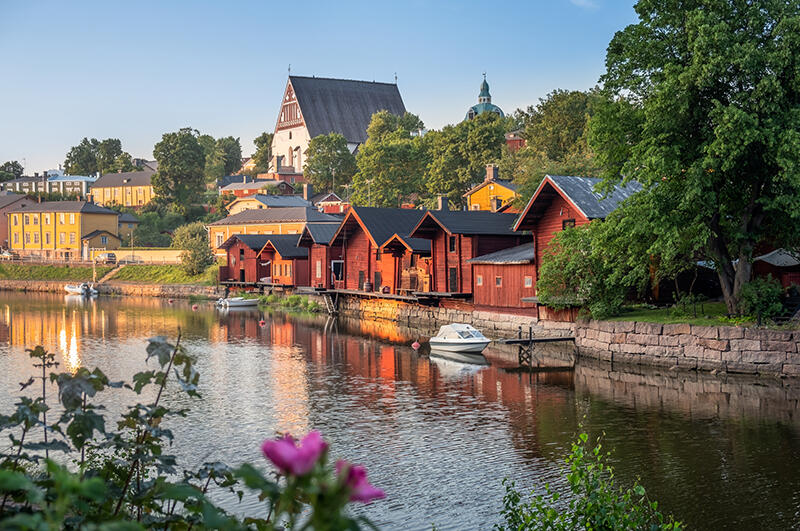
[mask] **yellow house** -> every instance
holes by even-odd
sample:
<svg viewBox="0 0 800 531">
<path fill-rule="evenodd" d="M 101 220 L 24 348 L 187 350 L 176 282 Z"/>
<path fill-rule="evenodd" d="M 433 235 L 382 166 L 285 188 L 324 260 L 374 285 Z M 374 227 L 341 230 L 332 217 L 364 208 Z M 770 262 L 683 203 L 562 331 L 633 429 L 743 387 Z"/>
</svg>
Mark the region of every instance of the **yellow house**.
<svg viewBox="0 0 800 531">
<path fill-rule="evenodd" d="M 262 234 L 295 234 L 299 235 L 308 223 L 337 223 L 341 221 L 340 217 L 322 213 L 311 207 L 287 207 L 283 208 L 268 208 L 244 210 L 212 223 L 207 226 L 210 244 L 214 253 L 222 257 L 227 253 L 219 247 L 233 235 Z"/>
<path fill-rule="evenodd" d="M 116 173 L 112 173 L 101 176 L 91 187 L 91 195 L 94 202 L 99 205 L 115 205 L 133 207 L 140 207 L 150 202 L 155 196 L 151 182 L 154 171 L 143 171 Z"/>
<path fill-rule="evenodd" d="M 276 208 L 299 207 L 308 207 L 313 206 L 311 202 L 297 195 L 283 195 L 257 194 L 255 195 L 237 198 L 227 205 L 229 215 L 236 214 L 246 210 Z"/>
<path fill-rule="evenodd" d="M 503 206 L 511 202 L 518 196 L 517 187 L 512 181 L 499 179 L 497 165 L 488 164 L 485 180 L 464 194 L 466 201 L 468 210 L 478 210 L 497 211 Z"/>
<path fill-rule="evenodd" d="M 126 213 L 119 214 L 118 225 L 118 234 L 119 238 L 128 241 L 136 228 L 140 222 L 138 218 L 132 214 Z"/>
<path fill-rule="evenodd" d="M 9 238 L 9 246 L 12 251 L 21 255 L 45 258 L 78 259 L 88 259 L 90 246 L 97 248 L 114 249 L 119 248 L 118 225 L 118 212 L 85 201 L 55 201 L 31 204 L 8 212 Z"/>
</svg>

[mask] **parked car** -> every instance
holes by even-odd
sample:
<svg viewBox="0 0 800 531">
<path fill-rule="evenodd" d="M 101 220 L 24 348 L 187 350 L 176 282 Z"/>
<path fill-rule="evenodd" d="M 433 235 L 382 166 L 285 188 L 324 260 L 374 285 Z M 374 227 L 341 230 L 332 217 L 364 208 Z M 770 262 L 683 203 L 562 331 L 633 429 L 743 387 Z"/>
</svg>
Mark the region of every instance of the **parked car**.
<svg viewBox="0 0 800 531">
<path fill-rule="evenodd" d="M 115 253 L 101 253 L 95 256 L 95 260 L 97 263 L 110 264 L 116 264 L 117 260 Z"/>
<path fill-rule="evenodd" d="M 12 260 L 18 258 L 16 254 L 11 251 L 7 249 L 3 249 L 5 250 L 0 251 L 0 259 L 7 260 Z"/>
</svg>

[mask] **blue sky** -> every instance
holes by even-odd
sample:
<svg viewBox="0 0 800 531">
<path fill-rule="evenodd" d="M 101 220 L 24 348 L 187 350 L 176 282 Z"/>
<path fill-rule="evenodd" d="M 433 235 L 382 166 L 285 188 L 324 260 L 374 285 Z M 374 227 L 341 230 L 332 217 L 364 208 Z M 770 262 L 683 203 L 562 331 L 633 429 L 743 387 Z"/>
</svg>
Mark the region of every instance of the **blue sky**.
<svg viewBox="0 0 800 531">
<path fill-rule="evenodd" d="M 212 136 L 240 136 L 245 156 L 252 152 L 254 136 L 274 128 L 289 63 L 294 74 L 392 82 L 395 72 L 407 110 L 419 114 L 429 129 L 460 121 L 470 105 L 475 104 L 483 71 L 487 72 L 494 103 L 508 112 L 533 104 L 554 88 L 585 89 L 595 85 L 603 71 L 606 46 L 615 32 L 636 20 L 631 0 L 531 0 L 519 2 L 439 1 L 298 1 L 294 2 L 58 1 L 0 0 L 0 68 L 4 75 L 0 87 L 0 161 L 26 159 L 26 173 L 56 167 L 81 137 L 120 138 L 124 149 L 136 157 L 151 157 L 153 144 L 165 133 L 188 125 Z"/>
</svg>

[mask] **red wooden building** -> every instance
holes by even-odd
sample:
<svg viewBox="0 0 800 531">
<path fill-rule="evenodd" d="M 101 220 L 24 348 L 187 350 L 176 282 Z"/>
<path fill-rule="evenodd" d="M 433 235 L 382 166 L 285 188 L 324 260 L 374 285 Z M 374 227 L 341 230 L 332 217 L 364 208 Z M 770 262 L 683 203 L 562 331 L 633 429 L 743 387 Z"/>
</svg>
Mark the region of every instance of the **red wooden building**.
<svg viewBox="0 0 800 531">
<path fill-rule="evenodd" d="M 339 223 L 322 223 L 318 224 L 308 224 L 301 233 L 297 245 L 308 249 L 308 263 L 310 287 L 329 289 L 333 288 L 335 280 L 343 280 L 344 265 L 341 245 L 331 246 L 330 242 L 339 227 Z"/>
<path fill-rule="evenodd" d="M 341 246 L 344 263 L 343 281 L 336 281 L 336 288 L 363 291 L 385 291 L 397 294 L 398 262 L 394 247 L 390 252 L 384 252 L 383 245 L 397 234 L 407 238 L 412 228 L 419 222 L 425 212 L 420 210 L 389 208 L 351 207 L 331 241 L 331 246 Z M 425 254 L 425 249 L 417 249 L 418 256 Z M 410 249 L 409 253 L 416 252 Z"/>
<path fill-rule="evenodd" d="M 256 283 L 267 274 L 266 268 L 259 259 L 259 254 L 269 238 L 267 235 L 233 235 L 218 248 L 226 250 L 227 265 L 219 267 L 219 281 L 224 282 Z"/>
<path fill-rule="evenodd" d="M 473 268 L 473 302 L 476 309 L 489 309 L 538 316 L 537 305 L 534 301 L 524 301 L 534 297 L 536 293 L 536 271 L 534 242 L 527 243 L 467 260 Z"/>
<path fill-rule="evenodd" d="M 309 286 L 308 249 L 304 247 L 298 247 L 298 235 L 269 235 L 259 255 L 259 261 L 263 265 L 265 273 L 263 283 L 279 286 Z"/>
<path fill-rule="evenodd" d="M 465 297 L 473 292 L 473 266 L 468 261 L 475 257 L 516 246 L 531 239 L 530 235 L 512 231 L 517 215 L 484 211 L 452 211 L 444 210 L 427 211 L 411 232 L 411 237 L 428 239 L 431 243 L 432 266 L 431 292 Z"/>
</svg>

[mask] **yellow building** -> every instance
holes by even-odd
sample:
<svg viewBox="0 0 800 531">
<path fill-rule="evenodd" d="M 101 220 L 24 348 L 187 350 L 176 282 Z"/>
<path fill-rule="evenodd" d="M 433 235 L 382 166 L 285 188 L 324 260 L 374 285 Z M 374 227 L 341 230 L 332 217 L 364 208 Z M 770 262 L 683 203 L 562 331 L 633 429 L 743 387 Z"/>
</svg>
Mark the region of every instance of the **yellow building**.
<svg viewBox="0 0 800 531">
<path fill-rule="evenodd" d="M 12 251 L 21 255 L 45 258 L 79 259 L 89 259 L 89 248 L 115 249 L 119 247 L 118 226 L 118 212 L 84 201 L 54 201 L 31 204 L 8 212 L 9 246 Z"/>
<path fill-rule="evenodd" d="M 254 195 L 237 198 L 227 205 L 227 209 L 230 215 L 236 214 L 246 210 L 276 208 L 299 207 L 311 207 L 312 203 L 298 195 L 278 195 L 256 194 Z"/>
<path fill-rule="evenodd" d="M 218 249 L 231 235 L 261 234 L 295 234 L 299 235 L 308 223 L 337 223 L 341 221 L 340 217 L 322 213 L 311 207 L 286 207 L 284 208 L 269 208 L 244 210 L 208 225 L 209 239 L 213 251 L 220 256 L 225 256 L 225 249 Z"/>
<path fill-rule="evenodd" d="M 101 176 L 91 187 L 91 196 L 94 202 L 99 205 L 115 205 L 133 207 L 140 207 L 150 202 L 155 196 L 151 182 L 151 179 L 155 172 L 151 171 L 138 171 L 134 172 L 112 173 Z"/>
<path fill-rule="evenodd" d="M 497 211 L 503 206 L 509 203 L 518 197 L 517 187 L 512 181 L 499 179 L 497 166 L 490 164 L 487 167 L 487 172 L 484 181 L 464 194 L 468 210 L 476 210 Z"/>
<path fill-rule="evenodd" d="M 132 234 L 140 222 L 138 218 L 132 214 L 126 213 L 119 214 L 118 225 L 118 235 L 121 239 L 129 242 Z"/>
</svg>

